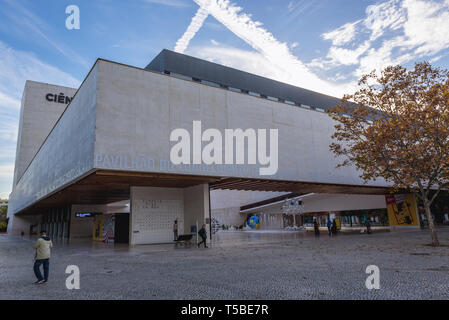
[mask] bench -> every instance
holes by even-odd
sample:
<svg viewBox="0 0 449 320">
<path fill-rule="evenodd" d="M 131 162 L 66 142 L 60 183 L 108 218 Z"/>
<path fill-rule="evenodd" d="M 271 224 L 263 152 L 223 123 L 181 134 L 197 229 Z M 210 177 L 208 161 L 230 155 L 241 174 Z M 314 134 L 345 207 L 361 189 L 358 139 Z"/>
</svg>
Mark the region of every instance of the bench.
<svg viewBox="0 0 449 320">
<path fill-rule="evenodd" d="M 193 234 L 187 234 L 183 235 L 178 235 L 177 240 L 175 240 L 176 247 L 179 244 L 186 246 L 189 245 L 189 246 L 191 245 L 191 241 L 193 237 Z"/>
</svg>

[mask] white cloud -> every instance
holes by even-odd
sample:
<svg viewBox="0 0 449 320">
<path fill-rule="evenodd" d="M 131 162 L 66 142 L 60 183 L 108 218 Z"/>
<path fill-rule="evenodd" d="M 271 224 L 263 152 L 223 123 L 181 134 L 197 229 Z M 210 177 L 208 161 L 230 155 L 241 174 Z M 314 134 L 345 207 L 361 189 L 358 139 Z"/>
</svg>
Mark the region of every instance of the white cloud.
<svg viewBox="0 0 449 320">
<path fill-rule="evenodd" d="M 0 164 L 0 178 L 7 178 L 11 179 L 13 178 L 14 166 L 13 164 Z"/>
<path fill-rule="evenodd" d="M 200 6 L 200 7 L 196 13 L 187 29 L 180 39 L 177 41 L 175 46 L 174 51 L 181 53 L 183 53 L 186 49 L 189 44 L 190 41 L 195 35 L 199 30 L 208 16 L 208 12 L 205 7 Z"/>
<path fill-rule="evenodd" d="M 20 107 L 20 100 L 19 100 L 8 95 L 2 92 L 0 92 L 0 108 L 6 108 L 19 109 Z M 1 78 L 1 73 L 0 76 Z"/>
<path fill-rule="evenodd" d="M 255 52 L 226 47 L 211 40 L 213 47 L 190 48 L 189 52 L 196 56 L 302 87 L 336 96 L 353 91 L 357 80 L 362 75 L 375 69 L 379 70 L 391 64 L 402 64 L 423 58 L 435 61 L 441 57 L 441 51 L 449 48 L 449 38 L 446 33 L 449 28 L 449 0 L 391 0 L 379 2 L 366 8 L 365 16 L 353 22 L 348 22 L 337 28 L 323 34 L 322 38 L 332 43 L 324 57 L 319 57 L 306 64 L 290 52 L 298 45 L 295 41 L 289 45 L 278 40 L 257 21 L 254 21 L 250 15 L 243 13 L 241 8 L 231 4 L 229 0 L 194 0 L 200 7 L 183 37 L 177 42 L 177 48 L 184 52 L 208 15 L 212 16 L 253 48 Z M 289 1 L 289 10 L 303 6 L 304 2 Z M 315 72 L 328 77 L 321 80 Z M 344 75 L 341 68 L 335 71 L 331 69 L 345 67 Z"/>
<path fill-rule="evenodd" d="M 4 43 L 0 41 L 0 105 L 3 107 L 12 107 L 17 108 L 17 101 L 20 100 L 24 86 L 26 80 L 31 80 L 45 82 L 51 82 L 59 85 L 71 87 L 78 87 L 80 82 L 69 74 L 62 71 L 57 68 L 47 64 L 38 59 L 32 53 L 15 50 Z"/>
<path fill-rule="evenodd" d="M 438 60 L 438 54 L 449 47 L 449 38 L 447 34 L 449 27 L 449 0 L 389 0 L 367 7 L 365 17 L 361 20 L 346 24 L 332 31 L 322 35 L 324 39 L 331 40 L 332 44 L 325 58 L 314 59 L 308 66 L 326 70 L 341 66 L 354 66 L 352 73 L 354 77 L 358 77 L 375 69 L 379 70 L 391 64 L 402 64 L 425 58 L 434 61 Z M 351 32 L 359 36 L 351 38 L 351 42 L 358 44 L 355 49 L 349 46 L 347 41 L 350 37 Z M 353 25 L 356 30 L 347 31 L 349 25 Z"/>
<path fill-rule="evenodd" d="M 37 36 L 36 39 L 42 39 L 54 49 L 71 61 L 78 63 L 86 69 L 90 68 L 91 64 L 87 61 L 74 50 L 61 42 L 53 40 L 51 36 L 51 28 L 45 21 L 23 6 L 19 1 L 5 0 L 5 3 L 10 6 L 2 8 L 3 12 L 2 13 L 15 25 L 20 26 L 20 32 L 24 34 L 27 38 L 31 35 Z"/>
<path fill-rule="evenodd" d="M 449 30 L 449 1 L 445 1 L 444 3 L 419 1 L 417 0 L 404 0 L 403 6 L 407 9 L 408 18 L 406 22 L 403 24 L 404 34 L 407 39 L 406 45 L 411 46 L 417 46 L 415 53 L 421 56 L 424 55 L 433 55 L 444 49 L 449 47 L 449 38 L 448 34 Z"/>
<path fill-rule="evenodd" d="M 399 28 L 406 20 L 406 14 L 405 10 L 401 6 L 401 0 L 391 0 L 389 1 L 385 1 L 379 4 L 375 5 L 368 6 L 366 10 L 366 17 L 363 21 L 364 26 L 371 32 L 370 40 L 373 41 L 382 36 L 387 29 L 395 30 Z"/>
<path fill-rule="evenodd" d="M 348 23 L 334 30 L 327 33 L 322 34 L 323 39 L 332 41 L 333 45 L 337 46 L 345 44 L 349 42 L 354 39 L 356 32 L 356 24 L 360 22 L 359 21 L 352 23 Z"/>
<path fill-rule="evenodd" d="M 299 43 L 297 42 L 293 42 L 290 46 L 291 49 L 294 49 L 298 47 L 299 45 Z"/>
<path fill-rule="evenodd" d="M 12 185 L 12 181 L 19 117 L 20 101 L 26 80 L 32 80 L 72 87 L 78 87 L 81 82 L 70 75 L 56 68 L 41 61 L 31 53 L 17 50 L 0 41 L 0 147 L 1 151 L 0 156 L 0 195 L 3 197 L 7 196 Z"/>
<path fill-rule="evenodd" d="M 219 42 L 215 41 L 217 40 L 211 39 L 211 43 L 215 46 L 218 46 L 219 44 Z"/>
<path fill-rule="evenodd" d="M 283 76 L 284 81 L 305 88 L 325 93 L 336 96 L 341 96 L 346 90 L 341 86 L 332 84 L 322 80 L 309 70 L 305 64 L 291 53 L 287 44 L 279 41 L 269 32 L 262 27 L 262 23 L 253 20 L 251 16 L 241 12 L 242 8 L 232 5 L 229 0 L 194 0 L 200 7 L 184 35 L 176 44 L 175 50 L 182 53 L 187 47 L 189 42 L 200 28 L 205 18 L 209 14 L 225 26 L 237 36 L 243 40 L 261 55 L 265 59 L 266 63 L 259 72 L 264 72 L 264 68 L 276 68 L 276 74 Z"/>
<path fill-rule="evenodd" d="M 295 5 L 294 1 L 290 1 L 288 4 L 287 9 L 290 13 L 291 12 L 295 9 Z"/>
<path fill-rule="evenodd" d="M 179 0 L 144 0 L 149 3 L 156 4 L 164 5 L 174 7 L 180 7 L 180 8 L 189 6 L 185 1 Z"/>
<path fill-rule="evenodd" d="M 289 76 L 283 72 L 276 66 L 272 64 L 260 53 L 231 47 L 217 46 L 199 46 L 195 47 L 191 47 L 187 50 L 189 55 L 193 55 L 202 59 L 221 64 L 255 74 L 280 81 L 287 82 L 291 80 Z"/>
</svg>

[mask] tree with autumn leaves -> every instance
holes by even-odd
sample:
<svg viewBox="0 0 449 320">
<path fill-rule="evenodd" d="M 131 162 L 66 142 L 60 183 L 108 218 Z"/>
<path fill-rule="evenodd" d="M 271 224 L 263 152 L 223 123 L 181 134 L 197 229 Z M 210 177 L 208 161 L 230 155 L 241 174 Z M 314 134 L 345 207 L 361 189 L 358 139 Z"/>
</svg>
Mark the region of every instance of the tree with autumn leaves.
<svg viewBox="0 0 449 320">
<path fill-rule="evenodd" d="M 342 156 L 343 161 L 337 166 L 355 165 L 360 171 L 362 179 L 366 181 L 382 178 L 391 183 L 395 190 L 406 189 L 416 193 L 424 205 L 432 239 L 432 245 L 438 246 L 439 242 L 431 211 L 431 205 L 441 190 L 449 187 L 449 71 L 431 66 L 428 62 L 416 63 L 412 71 L 400 66 L 389 66 L 379 73 L 373 72 L 362 77 L 358 84 L 358 90 L 353 94 L 344 96 L 340 105 L 328 111 L 331 117 L 337 122 L 333 136 L 334 142 L 329 146 L 336 156 Z"/>
</svg>

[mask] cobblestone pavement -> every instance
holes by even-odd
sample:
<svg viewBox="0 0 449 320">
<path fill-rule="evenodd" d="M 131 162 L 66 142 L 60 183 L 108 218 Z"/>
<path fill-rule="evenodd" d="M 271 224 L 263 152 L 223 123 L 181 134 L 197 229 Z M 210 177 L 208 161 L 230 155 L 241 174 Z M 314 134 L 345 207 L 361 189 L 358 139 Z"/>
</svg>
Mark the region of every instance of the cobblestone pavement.
<svg viewBox="0 0 449 320">
<path fill-rule="evenodd" d="M 431 241 L 427 231 L 411 231 L 375 233 L 371 235 L 361 234 L 341 235 L 331 238 L 322 233 L 319 239 L 306 232 L 222 232 L 216 235 L 209 249 L 192 247 L 175 249 L 172 244 L 139 246 L 130 249 L 126 246 L 85 243 L 56 244 L 52 254 L 49 283 L 44 285 L 34 285 L 32 239 L 0 234 L 0 299 L 449 299 L 449 229 L 441 229 L 439 233 L 441 240 L 448 246 L 436 248 L 425 245 Z M 76 265 L 80 267 L 81 281 L 81 290 L 68 290 L 65 286 L 67 265 Z M 365 286 L 366 277 L 365 268 L 372 263 L 380 268 L 380 290 L 368 290 Z"/>
</svg>

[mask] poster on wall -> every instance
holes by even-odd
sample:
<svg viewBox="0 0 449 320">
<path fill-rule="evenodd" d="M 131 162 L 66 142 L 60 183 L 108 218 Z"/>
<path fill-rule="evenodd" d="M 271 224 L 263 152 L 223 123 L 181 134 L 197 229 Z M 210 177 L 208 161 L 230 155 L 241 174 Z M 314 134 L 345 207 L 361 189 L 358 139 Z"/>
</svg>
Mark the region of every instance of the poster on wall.
<svg viewBox="0 0 449 320">
<path fill-rule="evenodd" d="M 94 216 L 93 231 L 93 240 L 96 241 L 102 241 L 103 239 L 103 230 L 104 220 L 104 216 L 103 214 L 99 214 Z"/>
<path fill-rule="evenodd" d="M 386 199 L 388 215 L 390 226 L 419 226 L 416 204 L 413 194 L 399 194 L 395 195 L 386 195 Z"/>
<path fill-rule="evenodd" d="M 94 216 L 93 236 L 93 240 L 98 241 L 109 242 L 114 239 L 114 230 L 115 226 L 114 215 L 110 214 L 102 215 L 104 214 L 99 214 Z"/>
<path fill-rule="evenodd" d="M 114 240 L 114 234 L 115 222 L 114 215 L 110 214 L 107 215 L 106 214 L 103 223 L 103 228 L 102 241 L 107 243 L 113 240 Z"/>
</svg>

